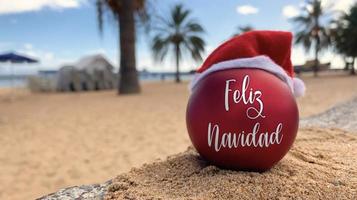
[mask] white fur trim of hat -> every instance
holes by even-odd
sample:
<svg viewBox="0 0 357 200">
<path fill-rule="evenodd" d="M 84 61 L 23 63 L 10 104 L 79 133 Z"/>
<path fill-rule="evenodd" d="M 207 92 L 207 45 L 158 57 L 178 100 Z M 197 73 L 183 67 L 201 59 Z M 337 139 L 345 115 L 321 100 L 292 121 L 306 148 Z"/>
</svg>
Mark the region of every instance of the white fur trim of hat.
<svg viewBox="0 0 357 200">
<path fill-rule="evenodd" d="M 193 92 L 195 88 L 202 79 L 211 73 L 223 70 L 243 68 L 251 68 L 264 70 L 271 73 L 275 75 L 287 84 L 295 97 L 300 97 L 304 95 L 306 88 L 303 81 L 298 78 L 289 76 L 284 70 L 283 68 L 278 65 L 267 56 L 261 55 L 256 57 L 246 58 L 242 58 L 225 61 L 217 63 L 213 65 L 206 70 L 201 73 L 196 73 L 194 77 L 189 86 L 190 91 Z"/>
</svg>

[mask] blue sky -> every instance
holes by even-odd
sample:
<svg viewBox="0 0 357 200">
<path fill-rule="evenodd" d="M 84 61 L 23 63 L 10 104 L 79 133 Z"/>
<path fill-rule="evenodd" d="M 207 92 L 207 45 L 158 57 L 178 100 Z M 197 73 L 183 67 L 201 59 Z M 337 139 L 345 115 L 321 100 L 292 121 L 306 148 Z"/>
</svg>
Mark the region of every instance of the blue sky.
<svg viewBox="0 0 357 200">
<path fill-rule="evenodd" d="M 96 12 L 93 0 L 0 0 L 0 7 L 0 52 L 15 50 L 41 59 L 41 63 L 19 71 L 50 68 L 57 68 L 63 64 L 74 62 L 83 56 L 98 53 L 105 54 L 112 63 L 118 65 L 118 35 L 114 22 L 106 22 L 103 36 L 101 37 L 98 31 L 96 17 Z M 252 1 L 242 0 L 152 0 L 152 5 L 158 14 L 165 16 L 173 5 L 181 3 L 192 10 L 192 17 L 196 19 L 202 24 L 206 31 L 204 38 L 207 44 L 205 56 L 224 40 L 228 38 L 236 31 L 237 27 L 248 24 L 258 29 L 286 30 L 293 31 L 293 25 L 287 20 L 298 13 L 299 7 L 305 1 L 297 0 Z M 149 46 L 150 42 L 150 35 L 141 32 L 138 37 L 137 52 L 137 59 L 138 69 L 146 68 L 150 70 L 163 71 L 173 70 L 172 58 L 163 63 L 157 63 L 153 62 Z M 304 63 L 305 59 L 304 51 L 296 46 L 293 51 L 292 61 L 296 64 Z M 333 5 L 333 9 L 345 10 L 356 0 L 347 0 L 343 1 L 336 1 Z M 192 62 L 189 58 L 185 58 L 181 69 L 188 70 L 196 67 L 200 64 Z M 337 59 L 326 53 L 324 60 Z M 0 68 L 0 73 L 7 73 L 7 67 Z M 324 4 L 332 4 L 333 1 L 325 0 Z"/>
</svg>

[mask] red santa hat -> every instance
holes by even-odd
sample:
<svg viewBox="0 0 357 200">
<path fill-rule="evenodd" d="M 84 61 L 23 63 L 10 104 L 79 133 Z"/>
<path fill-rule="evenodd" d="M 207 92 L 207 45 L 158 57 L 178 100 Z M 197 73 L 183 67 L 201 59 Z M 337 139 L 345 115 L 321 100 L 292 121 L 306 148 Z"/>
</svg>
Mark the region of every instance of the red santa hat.
<svg viewBox="0 0 357 200">
<path fill-rule="evenodd" d="M 303 96 L 305 91 L 304 83 L 299 79 L 294 77 L 294 72 L 290 57 L 291 53 L 292 34 L 290 32 L 274 31 L 251 31 L 232 38 L 221 45 L 211 53 L 202 65 L 197 71 L 197 73 L 190 85 L 190 90 L 194 91 L 195 88 L 204 77 L 214 72 L 222 70 L 240 68 L 251 68 L 264 70 L 275 75 L 286 83 L 290 88 L 295 97 Z"/>
</svg>

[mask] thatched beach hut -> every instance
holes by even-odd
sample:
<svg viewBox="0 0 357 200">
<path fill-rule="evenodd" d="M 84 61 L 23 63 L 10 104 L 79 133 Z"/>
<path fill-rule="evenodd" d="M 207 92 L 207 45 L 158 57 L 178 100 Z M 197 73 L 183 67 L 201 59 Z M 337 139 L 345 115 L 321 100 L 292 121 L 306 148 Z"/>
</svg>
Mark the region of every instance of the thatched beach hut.
<svg viewBox="0 0 357 200">
<path fill-rule="evenodd" d="M 84 72 L 86 74 L 92 78 L 90 80 L 91 82 L 87 84 L 94 84 L 94 88 L 97 90 L 106 89 L 110 89 L 115 88 L 116 84 L 116 80 L 115 76 L 113 72 L 114 68 L 112 64 L 108 62 L 106 58 L 101 55 L 94 55 L 92 56 L 88 56 L 81 59 L 75 64 L 75 68 L 80 71 Z"/>
<path fill-rule="evenodd" d="M 77 62 L 71 65 L 67 65 L 60 68 L 58 72 L 57 81 L 57 90 L 62 91 L 72 91 L 95 90 L 112 89 L 116 87 L 116 78 L 114 72 L 113 73 L 114 68 L 112 64 L 107 61 L 104 56 L 100 55 L 94 55 L 92 56 L 88 56 L 81 59 Z"/>
<path fill-rule="evenodd" d="M 79 71 L 74 68 L 74 66 L 68 65 L 61 67 L 58 72 L 57 79 L 57 90 L 62 91 L 78 91 L 82 90 L 81 79 L 81 75 Z"/>
</svg>

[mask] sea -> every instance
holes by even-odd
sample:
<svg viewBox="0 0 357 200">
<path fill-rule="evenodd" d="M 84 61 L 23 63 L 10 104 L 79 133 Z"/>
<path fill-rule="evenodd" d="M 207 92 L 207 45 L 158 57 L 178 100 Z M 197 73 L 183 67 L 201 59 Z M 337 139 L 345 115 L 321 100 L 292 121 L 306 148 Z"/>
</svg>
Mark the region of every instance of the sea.
<svg viewBox="0 0 357 200">
<path fill-rule="evenodd" d="M 18 76 L 14 77 L 8 76 L 0 76 L 0 88 L 11 88 L 15 87 L 17 88 L 26 87 L 27 81 L 27 76 Z"/>
<path fill-rule="evenodd" d="M 29 75 L 18 75 L 14 76 L 6 75 L 0 75 L 0 88 L 23 88 L 27 86 L 27 80 Z M 155 73 L 139 73 L 139 78 L 141 82 L 146 82 L 165 81 L 173 81 L 175 77 L 174 73 L 168 72 L 159 72 Z M 193 76 L 192 74 L 188 73 L 182 73 L 180 77 L 181 77 L 182 80 L 191 80 Z M 49 75 L 43 74 L 37 74 L 40 76 L 47 76 Z"/>
</svg>

